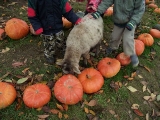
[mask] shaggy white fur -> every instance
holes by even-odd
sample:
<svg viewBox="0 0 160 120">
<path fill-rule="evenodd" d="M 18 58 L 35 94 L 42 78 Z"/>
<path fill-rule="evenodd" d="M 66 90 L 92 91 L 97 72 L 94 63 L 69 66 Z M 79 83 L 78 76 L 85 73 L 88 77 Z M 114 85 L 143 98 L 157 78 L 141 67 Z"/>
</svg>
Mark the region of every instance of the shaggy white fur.
<svg viewBox="0 0 160 120">
<path fill-rule="evenodd" d="M 83 19 L 81 20 L 84 21 L 77 25 L 75 25 L 69 34 L 67 38 L 66 45 L 66 49 L 64 57 L 62 61 L 57 62 L 57 64 L 62 66 L 63 70 L 63 72 L 67 74 L 69 73 L 73 74 L 74 73 L 80 74 L 81 73 L 79 69 L 79 62 L 82 55 L 85 59 L 89 59 L 88 57 L 90 49 L 96 46 L 100 43 L 103 38 L 103 21 L 101 17 L 97 19 L 91 18 L 87 15 L 82 18 Z"/>
</svg>

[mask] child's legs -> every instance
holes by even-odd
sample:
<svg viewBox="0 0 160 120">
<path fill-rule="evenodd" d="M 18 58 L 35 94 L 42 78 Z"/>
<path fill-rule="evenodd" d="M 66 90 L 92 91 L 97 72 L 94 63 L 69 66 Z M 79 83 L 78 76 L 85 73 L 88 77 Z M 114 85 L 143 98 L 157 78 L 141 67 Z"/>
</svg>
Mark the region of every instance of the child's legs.
<svg viewBox="0 0 160 120">
<path fill-rule="evenodd" d="M 121 42 L 122 36 L 122 34 L 124 30 L 124 28 L 116 27 L 118 26 L 114 25 L 113 31 L 111 35 L 111 39 L 109 43 L 110 48 L 114 50 L 117 50 L 118 49 Z"/>
<path fill-rule="evenodd" d="M 56 38 L 56 45 L 58 48 L 62 48 L 62 50 L 64 46 L 65 48 L 65 43 L 66 43 L 64 39 L 64 31 L 61 31 L 55 34 Z"/>
<path fill-rule="evenodd" d="M 124 30 L 123 39 L 123 50 L 126 55 L 130 56 L 135 54 L 135 50 L 134 39 L 135 28 L 134 27 L 132 31 L 130 31 L 127 29 Z"/>
<path fill-rule="evenodd" d="M 46 58 L 53 58 L 55 54 L 56 49 L 55 46 L 56 37 L 52 35 L 46 35 L 42 36 L 43 38 L 44 50 L 44 54 Z"/>
</svg>

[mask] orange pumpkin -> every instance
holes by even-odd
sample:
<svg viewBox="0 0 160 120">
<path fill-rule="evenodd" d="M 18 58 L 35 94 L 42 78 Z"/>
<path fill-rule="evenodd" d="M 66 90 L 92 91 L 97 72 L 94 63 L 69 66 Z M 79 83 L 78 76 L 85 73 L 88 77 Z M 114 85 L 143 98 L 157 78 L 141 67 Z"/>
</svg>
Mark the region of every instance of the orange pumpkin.
<svg viewBox="0 0 160 120">
<path fill-rule="evenodd" d="M 0 28 L 0 40 L 2 40 L 6 37 L 6 33 L 5 33 L 4 29 Z"/>
<path fill-rule="evenodd" d="M 98 63 L 97 67 L 100 72 L 104 77 L 109 78 L 113 77 L 114 76 L 120 71 L 121 65 L 119 61 L 115 58 L 111 58 L 108 57 L 101 59 Z"/>
<path fill-rule="evenodd" d="M 104 79 L 100 72 L 93 68 L 88 68 L 84 69 L 81 73 L 81 74 L 78 75 L 78 78 L 81 83 L 83 87 L 83 91 L 86 93 L 91 94 L 89 93 L 94 93 L 100 90 L 104 83 Z"/>
<path fill-rule="evenodd" d="M 6 22 L 5 31 L 8 36 L 12 39 L 17 40 L 22 38 L 26 36 L 29 32 L 29 27 L 27 23 L 23 20 L 17 18 L 13 18 L 11 19 Z"/>
<path fill-rule="evenodd" d="M 160 8 L 155 8 L 154 11 L 155 13 L 160 14 Z"/>
<path fill-rule="evenodd" d="M 155 3 L 151 3 L 147 6 L 150 8 L 158 8 L 158 7 Z"/>
<path fill-rule="evenodd" d="M 45 84 L 39 83 L 29 86 L 24 90 L 23 99 L 25 105 L 31 108 L 39 108 L 43 106 L 49 102 L 51 97 L 51 91 L 49 87 Z"/>
<path fill-rule="evenodd" d="M 145 4 L 148 4 L 156 2 L 153 0 L 145 0 Z"/>
<path fill-rule="evenodd" d="M 5 108 L 13 103 L 16 98 L 17 94 L 15 89 L 11 84 L 4 82 L 0 82 L 0 109 Z"/>
<path fill-rule="evenodd" d="M 125 53 L 124 52 L 120 53 L 116 56 L 117 61 L 118 59 L 122 66 L 124 66 L 129 65 L 131 61 L 130 56 L 125 55 Z"/>
<path fill-rule="evenodd" d="M 145 45 L 144 44 L 141 40 L 135 39 L 135 51 L 137 56 L 139 56 L 143 53 L 145 49 Z"/>
<path fill-rule="evenodd" d="M 150 29 L 149 33 L 153 36 L 152 37 L 156 38 L 160 38 L 160 31 L 156 29 Z"/>
<path fill-rule="evenodd" d="M 66 28 L 71 28 L 72 27 L 72 23 L 69 21 L 64 17 L 62 17 L 63 27 Z"/>
<path fill-rule="evenodd" d="M 104 16 L 109 16 L 113 15 L 113 7 L 110 7 L 105 11 Z"/>
<path fill-rule="evenodd" d="M 61 102 L 62 103 L 66 104 L 71 105 L 75 104 L 82 100 L 83 94 L 83 88 L 79 80 L 74 76 L 70 74 L 66 74 L 68 75 L 64 75 L 58 79 L 54 86 L 53 91 L 54 89 L 54 94 L 57 100 Z"/>
<path fill-rule="evenodd" d="M 137 39 L 141 40 L 145 45 L 146 46 L 152 46 L 154 42 L 154 40 L 152 36 L 150 35 L 152 34 L 147 33 L 143 33 L 139 35 Z"/>
</svg>

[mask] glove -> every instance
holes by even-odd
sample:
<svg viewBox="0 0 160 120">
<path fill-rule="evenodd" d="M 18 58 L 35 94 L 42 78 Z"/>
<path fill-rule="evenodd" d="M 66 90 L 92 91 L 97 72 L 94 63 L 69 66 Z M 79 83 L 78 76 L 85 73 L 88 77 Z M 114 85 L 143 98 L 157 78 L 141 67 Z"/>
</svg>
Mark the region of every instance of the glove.
<svg viewBox="0 0 160 120">
<path fill-rule="evenodd" d="M 93 17 L 93 18 L 98 19 L 100 17 L 100 13 L 97 11 L 91 14 Z"/>
<path fill-rule="evenodd" d="M 135 24 L 132 22 L 128 22 L 126 26 L 126 28 L 130 31 L 134 28 Z"/>
</svg>

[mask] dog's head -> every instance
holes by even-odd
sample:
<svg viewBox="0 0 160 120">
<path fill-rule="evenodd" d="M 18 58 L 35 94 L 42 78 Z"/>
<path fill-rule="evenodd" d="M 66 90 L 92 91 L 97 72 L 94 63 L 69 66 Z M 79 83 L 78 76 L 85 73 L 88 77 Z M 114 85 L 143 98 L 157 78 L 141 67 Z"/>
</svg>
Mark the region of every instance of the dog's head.
<svg viewBox="0 0 160 120">
<path fill-rule="evenodd" d="M 63 61 L 56 62 L 56 64 L 62 66 L 63 73 L 68 74 L 75 74 L 73 73 L 80 74 L 81 73 L 79 69 L 79 65 L 76 64 L 76 63 L 65 60 L 61 60 Z"/>
</svg>

